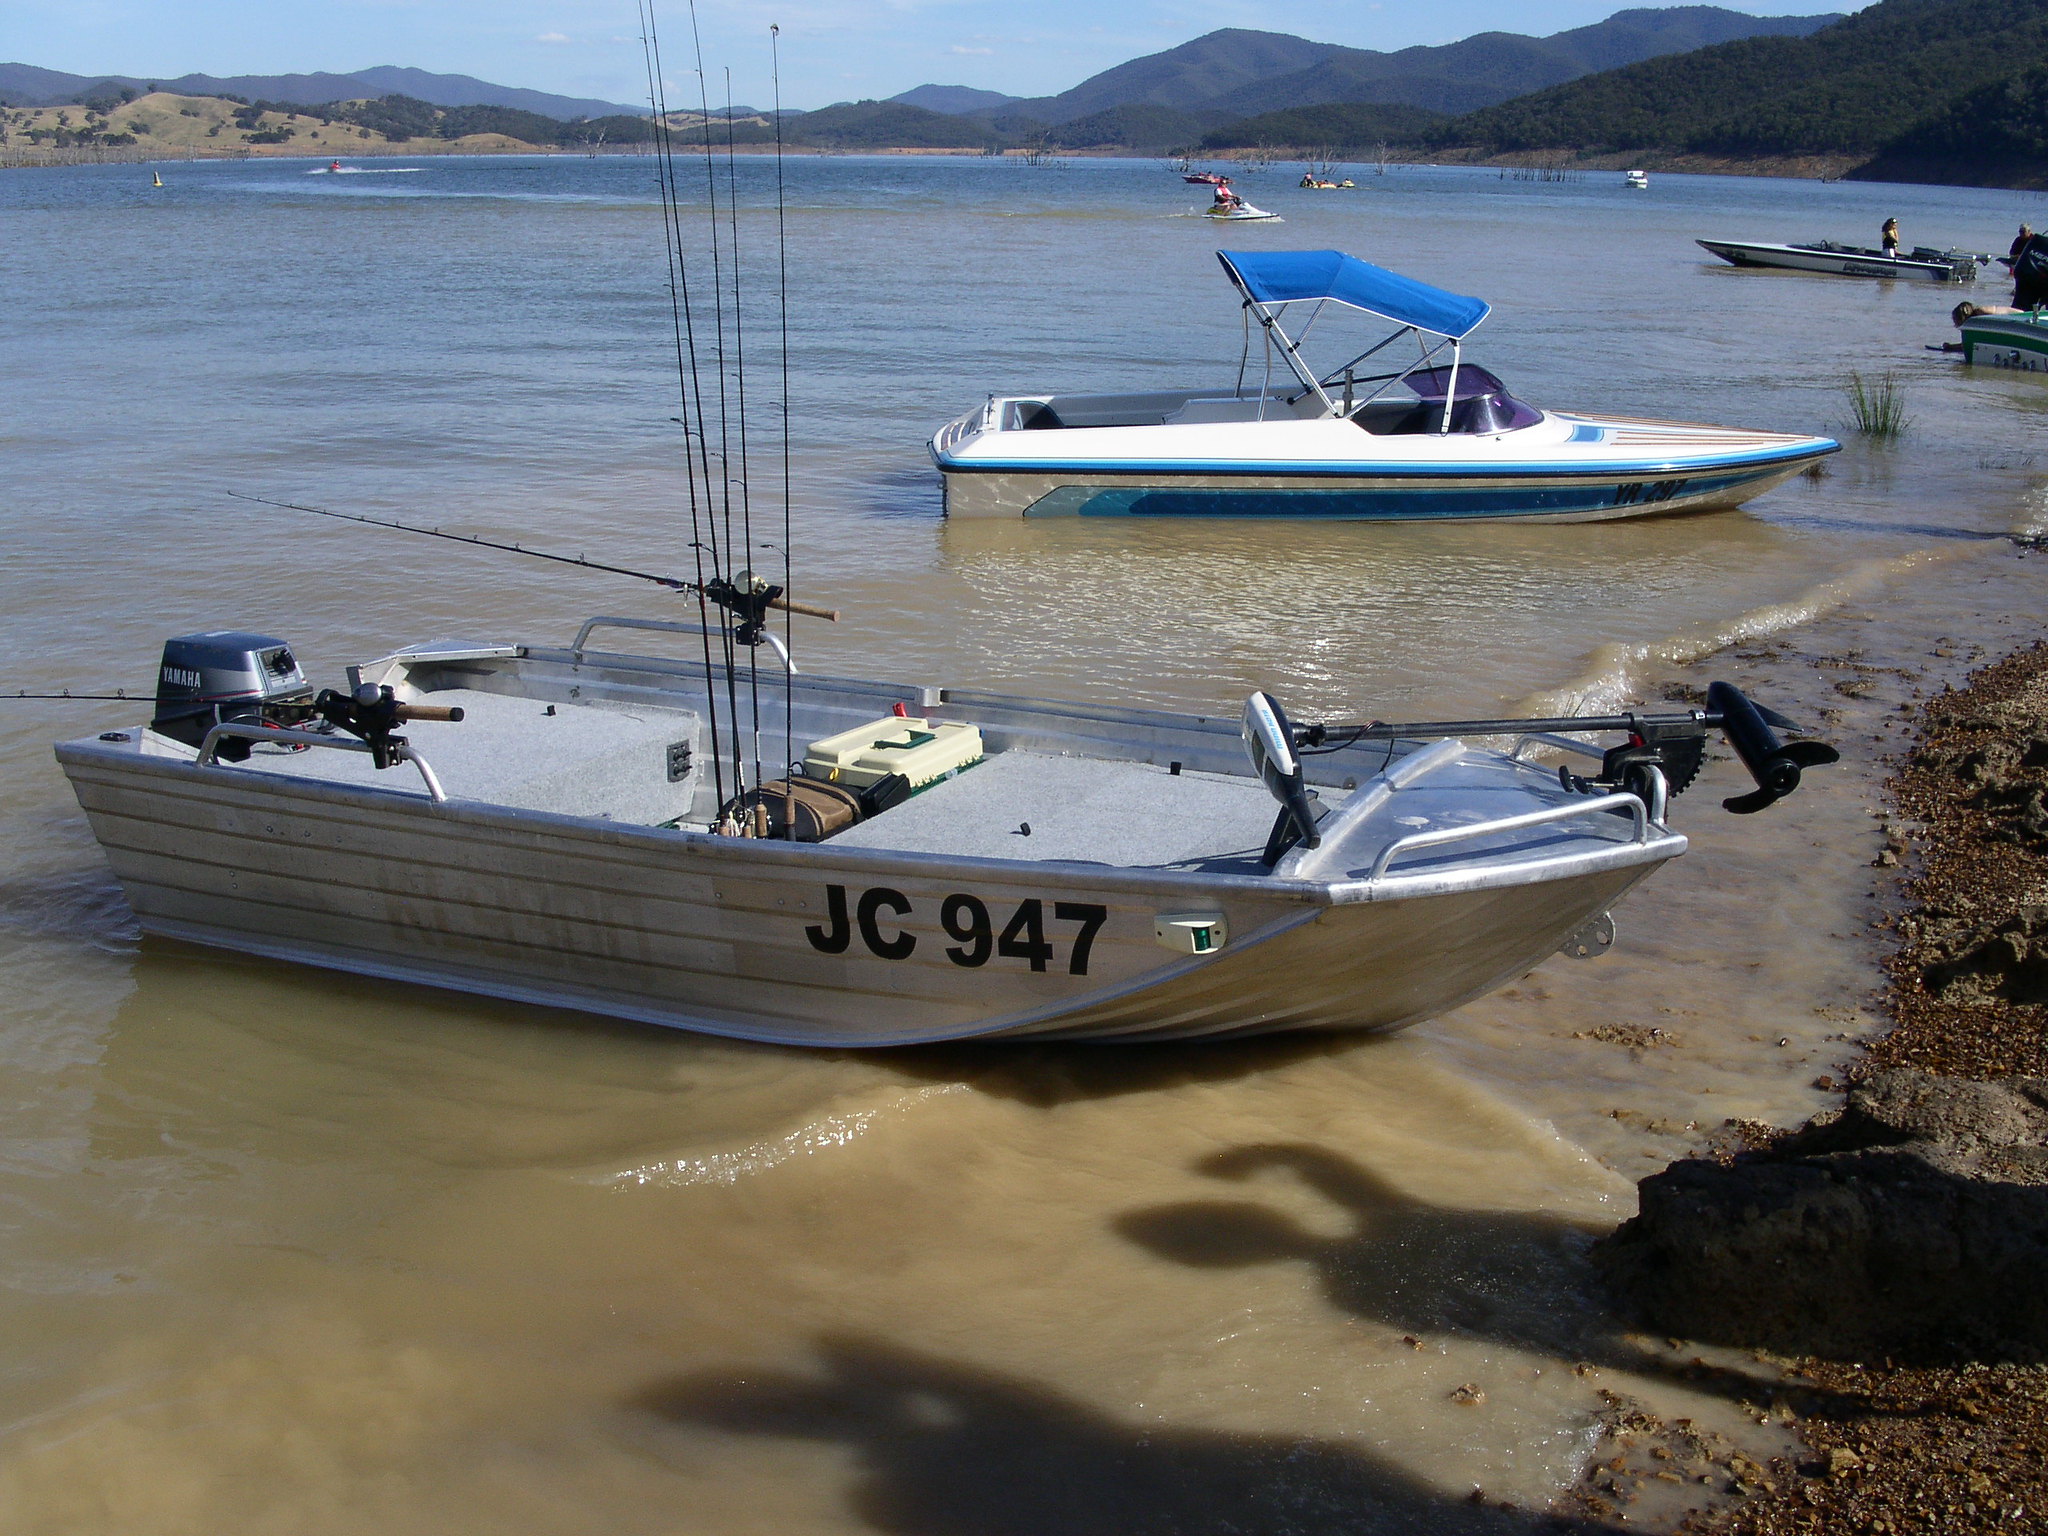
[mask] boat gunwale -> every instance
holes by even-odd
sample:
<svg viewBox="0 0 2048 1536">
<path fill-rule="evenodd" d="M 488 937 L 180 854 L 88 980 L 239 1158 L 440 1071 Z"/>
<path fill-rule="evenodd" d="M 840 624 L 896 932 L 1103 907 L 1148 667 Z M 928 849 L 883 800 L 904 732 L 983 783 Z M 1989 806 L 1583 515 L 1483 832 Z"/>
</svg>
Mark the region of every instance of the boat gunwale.
<svg viewBox="0 0 2048 1536">
<path fill-rule="evenodd" d="M 154 779 L 189 789 L 234 789 L 257 801 L 309 804 L 413 817 L 432 825 L 578 838 L 584 841 L 654 853 L 687 849 L 692 856 L 750 868 L 867 871 L 1012 885 L 1043 885 L 1046 869 L 1119 893 L 1228 894 L 1317 907 L 1340 906 L 1522 886 L 1663 861 L 1683 853 L 1688 841 L 1662 824 L 1648 822 L 1643 840 L 1604 842 L 1547 858 L 1461 864 L 1455 872 L 1441 868 L 1373 878 L 1308 879 L 1069 861 L 1021 861 L 871 848 L 834 850 L 830 844 L 730 838 L 683 828 L 646 827 L 453 797 L 437 803 L 418 791 L 320 781 L 219 764 L 204 767 L 181 759 L 146 757 L 134 750 L 83 738 L 56 743 L 56 758 L 66 769 L 91 768 L 114 778 Z M 1366 779 L 1352 794 L 1370 794 L 1375 781 Z"/>
</svg>

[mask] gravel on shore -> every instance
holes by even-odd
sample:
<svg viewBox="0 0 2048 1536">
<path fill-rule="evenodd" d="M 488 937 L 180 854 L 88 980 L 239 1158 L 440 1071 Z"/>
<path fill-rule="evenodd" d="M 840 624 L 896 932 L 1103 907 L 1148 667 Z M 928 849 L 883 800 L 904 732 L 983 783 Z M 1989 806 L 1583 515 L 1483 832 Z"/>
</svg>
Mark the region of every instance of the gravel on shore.
<svg viewBox="0 0 2048 1536">
<path fill-rule="evenodd" d="M 1917 742 L 1887 787 L 1894 819 L 1880 863 L 1918 861 L 1905 887 L 1882 1004 L 1894 1028 L 1868 1045 L 1856 1077 L 1895 1067 L 1977 1079 L 2048 1075 L 2048 654 L 2048 643 L 2036 642 L 1927 701 Z M 1682 1526 L 1697 1536 L 1781 1536 L 1785 1533 L 2048 1532 L 2048 1366 L 2003 1364 L 1929 1369 L 1808 1359 L 1791 1363 L 1795 1427 L 1812 1455 L 1779 1469 L 1772 1488 Z"/>
<path fill-rule="evenodd" d="M 1883 921 L 1895 938 L 1878 1007 L 1894 1027 L 1868 1044 L 1850 1076 L 1857 1085 L 1901 1067 L 1941 1077 L 1989 1080 L 2048 1077 L 2048 641 L 2037 641 L 1925 702 L 1915 741 L 1887 786 L 1886 844 L 1875 863 L 1908 871 L 1895 915 Z M 1903 1536 L 1908 1533 L 2048 1532 L 2048 1364 L 2002 1362 L 1908 1366 L 1893 1361 L 1769 1357 L 1757 1358 L 1783 1374 L 1769 1414 L 1794 1429 L 1805 1450 L 1764 1467 L 1739 1465 L 1725 1480 L 1728 1501 L 1682 1519 L 1675 1528 L 1689 1536 Z M 1560 1511 L 1633 1526 L 1623 1497 L 1598 1467 Z M 1801 1133 L 1734 1126 L 1737 1145 L 1764 1146 Z"/>
</svg>

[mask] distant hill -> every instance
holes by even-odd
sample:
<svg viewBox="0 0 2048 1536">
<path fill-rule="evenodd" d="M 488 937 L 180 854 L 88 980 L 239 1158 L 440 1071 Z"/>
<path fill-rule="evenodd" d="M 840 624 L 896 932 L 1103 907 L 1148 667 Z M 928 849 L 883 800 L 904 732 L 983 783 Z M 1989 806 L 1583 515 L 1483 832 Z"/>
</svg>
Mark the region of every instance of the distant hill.
<svg viewBox="0 0 2048 1536">
<path fill-rule="evenodd" d="M 1601 70 L 1749 36 L 1804 36 L 1842 18 L 1837 14 L 1789 17 L 1755 17 L 1712 6 L 1690 6 L 1661 10 L 1627 9 L 1591 25 L 1543 37 L 1501 32 L 1483 33 L 1451 44 L 1386 52 L 1337 48 L 1305 71 L 1261 80 L 1201 103 L 1207 109 L 1244 116 L 1330 102 L 1401 103 L 1447 113 L 1468 112 Z"/>
<path fill-rule="evenodd" d="M 1286 34 L 1227 28 L 1117 66 L 1055 96 L 1012 100 L 999 109 L 951 108 L 987 117 L 993 109 L 1058 125 L 1120 106 L 1144 104 L 1206 114 L 1216 121 L 1332 102 L 1404 103 L 1444 112 L 1467 112 L 1599 70 L 1733 39 L 1762 35 L 1803 37 L 1841 18 L 1836 14 L 1792 17 L 1755 17 L 1711 5 L 1619 11 L 1601 22 L 1545 37 L 1495 32 L 1440 46 L 1381 52 L 1312 41 Z"/>
<path fill-rule="evenodd" d="M 1205 150 L 1324 147 L 1334 151 L 1366 151 L 1377 145 L 1404 146 L 1427 142 L 1433 133 L 1450 120 L 1445 114 L 1405 104 L 1335 102 L 1269 113 L 1235 121 L 1202 136 L 1198 147 Z"/>
<path fill-rule="evenodd" d="M 1192 145 L 1213 120 L 1173 108 L 1148 104 L 1126 104 L 1063 123 L 1046 134 L 1046 142 L 1053 147 L 1073 149 L 1125 148 L 1157 152 Z"/>
<path fill-rule="evenodd" d="M 939 113 L 901 102 L 871 100 L 840 104 L 785 118 L 786 128 L 794 141 L 826 148 L 846 149 L 924 148 L 943 149 L 1001 147 L 1007 139 L 987 125 L 971 119 Z"/>
<path fill-rule="evenodd" d="M 1342 49 L 1290 35 L 1237 29 L 1222 29 L 1161 52 L 1132 60 L 1099 73 L 1057 96 L 1020 99 L 1007 104 L 1004 111 L 1058 125 L 1120 106 L 1143 104 L 1188 110 L 1254 81 L 1297 72 Z"/>
<path fill-rule="evenodd" d="M 12 106 L 57 105 L 82 101 L 91 94 L 127 87 L 140 93 L 159 90 L 190 96 L 230 96 L 310 106 L 336 101 L 402 95 L 443 107 L 492 106 L 509 108 L 564 120 L 643 111 L 643 106 L 567 97 L 527 89 L 501 86 L 463 75 L 436 74 L 398 66 L 381 66 L 346 74 L 325 73 L 221 77 L 194 73 L 176 78 L 112 75 L 82 76 L 15 63 L 0 64 L 0 103 Z"/>
<path fill-rule="evenodd" d="M 1879 0 L 1875 5 L 1807 37 L 1753 37 L 1595 74 L 1462 117 L 1444 128 L 1441 142 L 1497 150 L 1562 149 L 1659 150 L 1730 156 L 1872 154 L 1924 123 L 1949 120 L 1947 144 L 1966 141 L 1969 126 L 1951 115 L 1960 97 L 1990 90 L 2048 59 L 2048 0 Z"/>
<path fill-rule="evenodd" d="M 997 111 L 1020 99 L 997 92 L 955 85 L 924 84 L 886 99 L 890 102 L 909 105 L 940 113 L 961 114 L 979 111 Z"/>
</svg>

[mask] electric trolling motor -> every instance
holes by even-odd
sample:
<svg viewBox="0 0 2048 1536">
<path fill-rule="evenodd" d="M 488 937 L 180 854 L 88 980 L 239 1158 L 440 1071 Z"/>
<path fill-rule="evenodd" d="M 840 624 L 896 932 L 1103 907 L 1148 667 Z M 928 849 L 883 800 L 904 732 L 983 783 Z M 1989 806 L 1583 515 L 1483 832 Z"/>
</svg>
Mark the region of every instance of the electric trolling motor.
<svg viewBox="0 0 2048 1536">
<path fill-rule="evenodd" d="M 1724 799 L 1723 807 L 1734 814 L 1754 814 L 1795 791 L 1805 769 L 1839 761 L 1837 750 L 1817 740 L 1781 741 L 1776 730 L 1796 732 L 1801 728 L 1785 717 L 1753 702 L 1731 683 L 1715 681 L 1707 688 L 1706 709 L 1663 713 L 1632 712 L 1616 715 L 1408 723 L 1312 724 L 1294 729 L 1295 742 L 1303 752 L 1335 751 L 1362 741 L 1464 736 L 1625 731 L 1629 740 L 1604 752 L 1600 773 L 1583 777 L 1560 767 L 1560 784 L 1577 792 L 1627 792 L 1648 800 L 1652 786 L 1649 769 L 1662 773 L 1669 794 L 1676 795 L 1692 784 L 1702 765 L 1708 735 L 1719 730 L 1758 786 L 1751 793 Z"/>
<path fill-rule="evenodd" d="M 1342 750 L 1361 742 L 1413 739 L 1623 731 L 1628 740 L 1604 752 L 1599 773 L 1581 776 L 1560 765 L 1558 778 L 1565 790 L 1586 794 L 1619 792 L 1637 796 L 1647 808 L 1658 803 L 1657 778 L 1661 776 L 1666 795 L 1677 795 L 1693 783 L 1703 764 L 1707 737 L 1719 730 L 1756 783 L 1754 791 L 1722 800 L 1726 811 L 1753 815 L 1795 791 L 1806 769 L 1839 761 L 1837 750 L 1815 740 L 1782 741 L 1776 731 L 1798 732 L 1794 722 L 1754 702 L 1729 683 L 1716 681 L 1708 687 L 1705 710 L 1590 716 L 1399 723 L 1384 722 L 1291 724 L 1271 695 L 1254 693 L 1245 708 L 1243 732 L 1254 765 L 1281 807 L 1263 857 L 1269 867 L 1296 841 L 1315 848 L 1319 841 L 1300 758 Z"/>
</svg>

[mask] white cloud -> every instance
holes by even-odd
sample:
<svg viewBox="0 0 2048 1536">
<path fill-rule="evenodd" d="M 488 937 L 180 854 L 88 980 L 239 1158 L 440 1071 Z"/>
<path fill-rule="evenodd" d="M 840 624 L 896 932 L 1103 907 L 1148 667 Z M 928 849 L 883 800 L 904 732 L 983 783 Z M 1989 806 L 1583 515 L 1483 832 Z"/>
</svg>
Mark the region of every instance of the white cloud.
<svg viewBox="0 0 2048 1536">
<path fill-rule="evenodd" d="M 535 41 L 547 44 L 567 44 L 572 40 L 564 33 L 551 31 L 537 35 Z"/>
<path fill-rule="evenodd" d="M 992 55 L 994 50 L 990 48 L 962 45 L 956 45 L 949 46 L 948 53 L 955 55 Z"/>
</svg>

